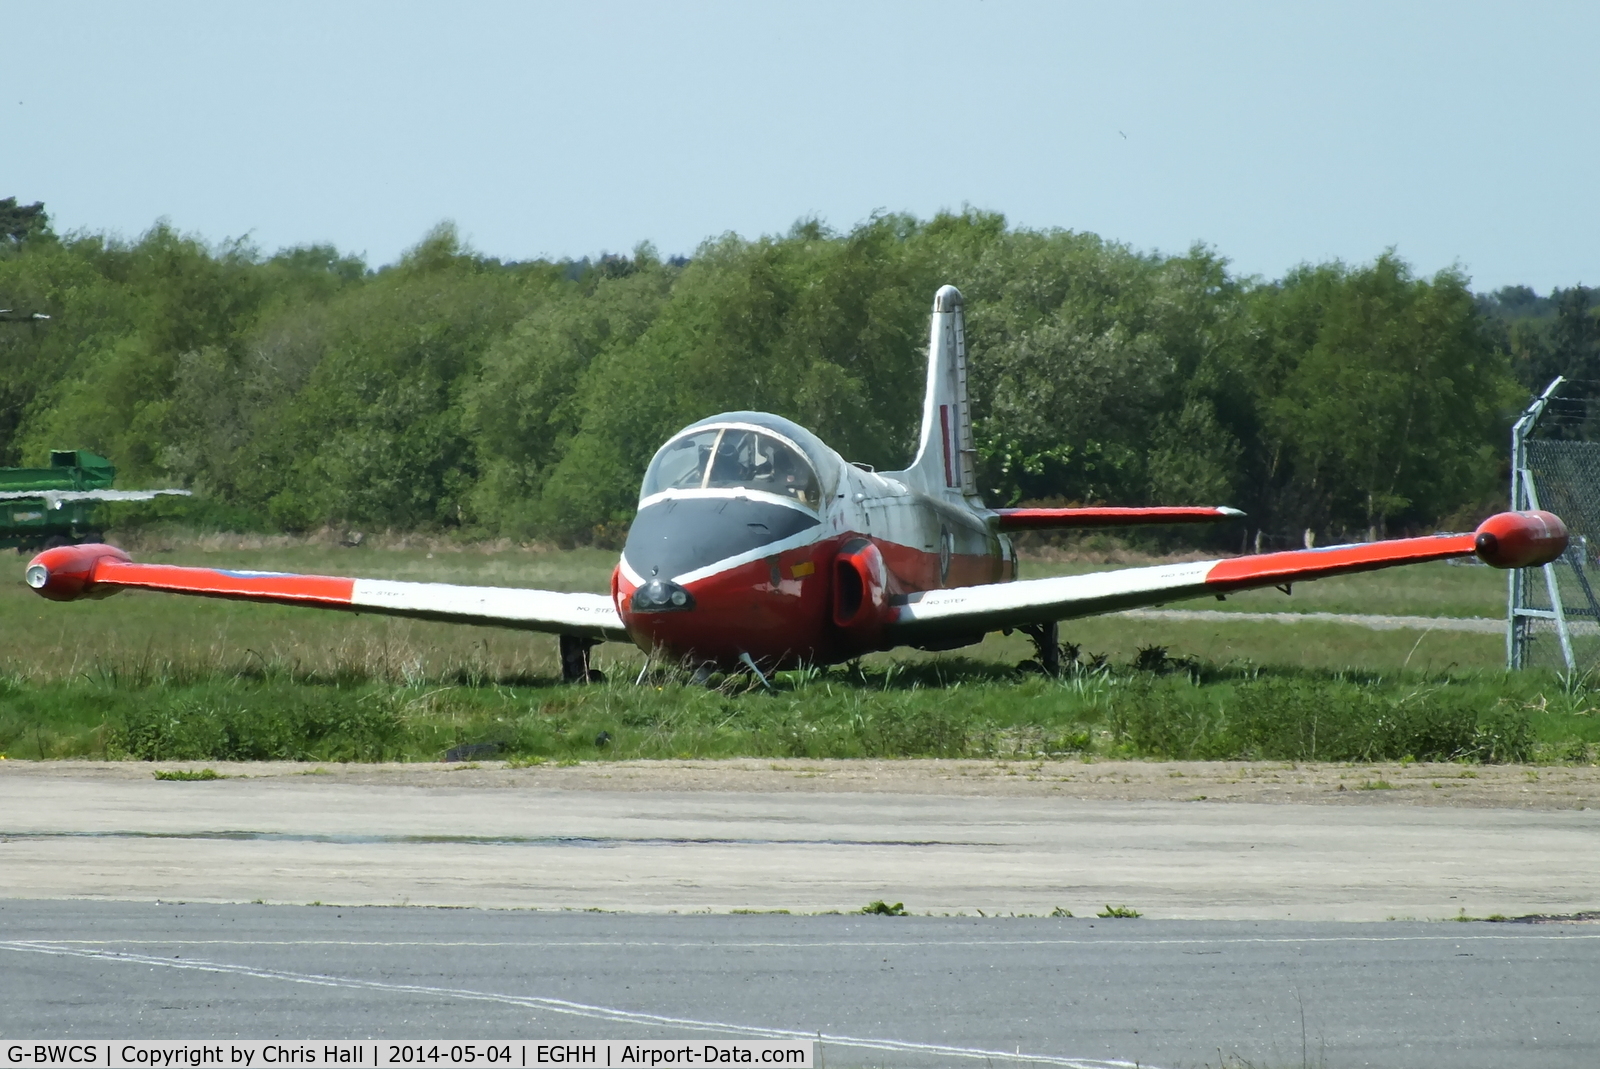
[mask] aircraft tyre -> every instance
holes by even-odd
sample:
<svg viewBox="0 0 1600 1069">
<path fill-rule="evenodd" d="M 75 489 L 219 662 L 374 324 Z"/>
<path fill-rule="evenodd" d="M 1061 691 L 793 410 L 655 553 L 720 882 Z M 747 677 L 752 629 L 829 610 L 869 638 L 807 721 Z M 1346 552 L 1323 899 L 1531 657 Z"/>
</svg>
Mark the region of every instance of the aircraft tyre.
<svg viewBox="0 0 1600 1069">
<path fill-rule="evenodd" d="M 562 677 L 564 683 L 586 683 L 601 682 L 605 679 L 602 673 L 590 667 L 590 655 L 593 647 L 598 644 L 596 640 L 584 637 L 562 634 L 559 638 L 559 648 Z"/>
<path fill-rule="evenodd" d="M 1059 627 L 1058 622 L 1052 621 L 1047 624 L 1029 625 L 1020 628 L 1033 642 L 1036 652 L 1036 662 L 1040 671 L 1053 678 L 1060 674 L 1060 660 Z"/>
</svg>

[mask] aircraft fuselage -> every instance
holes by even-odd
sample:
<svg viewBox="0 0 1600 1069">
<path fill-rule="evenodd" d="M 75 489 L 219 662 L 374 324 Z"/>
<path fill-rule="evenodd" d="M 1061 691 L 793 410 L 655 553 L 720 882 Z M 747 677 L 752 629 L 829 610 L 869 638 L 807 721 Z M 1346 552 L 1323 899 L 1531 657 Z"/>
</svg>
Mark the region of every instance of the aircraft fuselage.
<svg viewBox="0 0 1600 1069">
<path fill-rule="evenodd" d="M 762 413 L 729 413 L 686 428 L 658 453 L 651 472 L 675 451 L 687 453 L 699 439 L 699 464 L 685 456 L 676 486 L 657 486 L 647 474 L 642 501 L 612 582 L 612 597 L 631 638 L 642 649 L 667 660 L 734 668 L 746 654 L 764 669 L 839 662 L 888 646 L 882 635 L 892 607 L 909 593 L 1010 580 L 1016 573 L 1010 540 L 992 529 L 987 509 L 913 490 L 897 473 L 878 473 L 849 463 L 788 420 Z M 763 476 L 762 469 L 779 467 L 809 465 L 800 488 L 782 486 L 782 472 Z M 724 456 L 725 470 L 716 468 L 730 441 L 747 438 L 752 442 L 743 457 Z"/>
</svg>

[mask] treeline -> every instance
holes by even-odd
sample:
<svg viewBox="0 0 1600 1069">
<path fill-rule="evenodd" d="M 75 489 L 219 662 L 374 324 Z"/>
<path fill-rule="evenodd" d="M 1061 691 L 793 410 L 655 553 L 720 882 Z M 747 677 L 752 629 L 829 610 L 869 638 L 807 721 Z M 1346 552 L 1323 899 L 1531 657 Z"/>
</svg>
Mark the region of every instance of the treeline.
<svg viewBox="0 0 1600 1069">
<path fill-rule="evenodd" d="M 195 489 L 221 523 L 303 530 L 328 525 L 459 530 L 574 543 L 615 541 L 628 524 L 644 464 L 668 434 L 703 415 L 742 407 L 775 411 L 810 427 L 849 458 L 892 469 L 909 459 L 919 414 L 929 306 L 936 287 L 950 281 L 966 293 L 974 409 L 988 502 L 1234 503 L 1269 535 L 1360 536 L 1469 523 L 1501 497 L 1506 430 L 1533 382 L 1573 354 L 1554 323 L 1508 312 L 1514 293 L 1479 299 L 1456 271 L 1419 279 L 1392 253 L 1366 265 L 1308 264 L 1271 283 L 1236 277 L 1210 248 L 1173 256 L 1143 254 L 1090 234 L 1010 228 L 998 214 L 883 215 L 842 234 L 806 220 L 781 237 L 709 239 L 689 260 L 664 261 L 648 246 L 596 261 L 507 263 L 473 253 L 447 224 L 381 270 L 322 245 L 265 254 L 243 241 L 214 246 L 160 224 L 136 241 L 52 233 L 46 215 L 0 201 L 0 307 L 51 319 L 0 323 L 0 464 L 39 463 L 49 448 L 89 447 L 114 459 L 124 486 L 178 483 Z M 1600 365 L 1590 290 L 1577 292 L 1580 357 Z"/>
</svg>

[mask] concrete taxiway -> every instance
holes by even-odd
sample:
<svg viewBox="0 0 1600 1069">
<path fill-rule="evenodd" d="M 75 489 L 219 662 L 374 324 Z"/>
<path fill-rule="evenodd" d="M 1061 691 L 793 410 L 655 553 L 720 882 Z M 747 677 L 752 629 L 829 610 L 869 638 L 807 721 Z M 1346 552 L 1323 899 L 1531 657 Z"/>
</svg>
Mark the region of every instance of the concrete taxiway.
<svg viewBox="0 0 1600 1069">
<path fill-rule="evenodd" d="M 1589 1067 L 1600 1047 L 1600 1021 L 1591 996 L 1600 986 L 1600 929 L 1583 925 L 1150 921 L 1142 920 L 630 915 L 421 909 L 0 901 L 0 1037 L 105 1038 L 690 1039 L 704 1036 L 820 1039 L 822 1065 L 1268 1066 Z"/>
<path fill-rule="evenodd" d="M 543 781 L 440 775 L 418 782 L 351 782 L 334 775 L 277 774 L 199 782 L 156 782 L 146 766 L 9 768 L 0 773 L 0 898 L 92 898 L 231 902 L 385 904 L 668 912 L 755 910 L 849 911 L 881 898 L 920 914 L 1090 914 L 1109 904 L 1130 906 L 1152 918 L 1342 920 L 1572 913 L 1600 907 L 1600 810 L 1394 805 L 1197 803 L 941 793 L 559 789 Z"/>
</svg>

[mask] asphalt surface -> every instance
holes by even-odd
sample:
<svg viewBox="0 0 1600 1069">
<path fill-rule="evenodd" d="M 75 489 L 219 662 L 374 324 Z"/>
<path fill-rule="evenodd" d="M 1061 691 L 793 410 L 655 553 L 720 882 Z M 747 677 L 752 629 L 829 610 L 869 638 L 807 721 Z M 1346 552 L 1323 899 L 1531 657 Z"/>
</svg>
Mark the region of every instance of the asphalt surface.
<svg viewBox="0 0 1600 1069">
<path fill-rule="evenodd" d="M 40 901 L 0 901 L 0 1038 L 165 1039 L 584 1039 L 821 1037 L 824 1065 L 1143 1065 L 1592 1067 L 1600 1050 L 1600 927 L 1579 924 L 1210 922 L 1196 921 L 685 915 Z"/>
<path fill-rule="evenodd" d="M 297 775 L 194 783 L 154 781 L 143 768 L 135 780 L 46 767 L 0 773 L 0 899 L 93 898 L 626 910 L 630 911 L 853 910 L 875 899 L 900 900 L 914 913 L 1084 913 L 1123 903 L 1159 919 L 1386 920 L 1576 912 L 1600 908 L 1600 810 L 1522 810 L 1383 805 L 1333 805 L 1085 801 L 1068 798 L 665 790 L 569 790 L 479 785 L 438 773 L 435 786 L 340 782 L 337 776 Z"/>
</svg>

